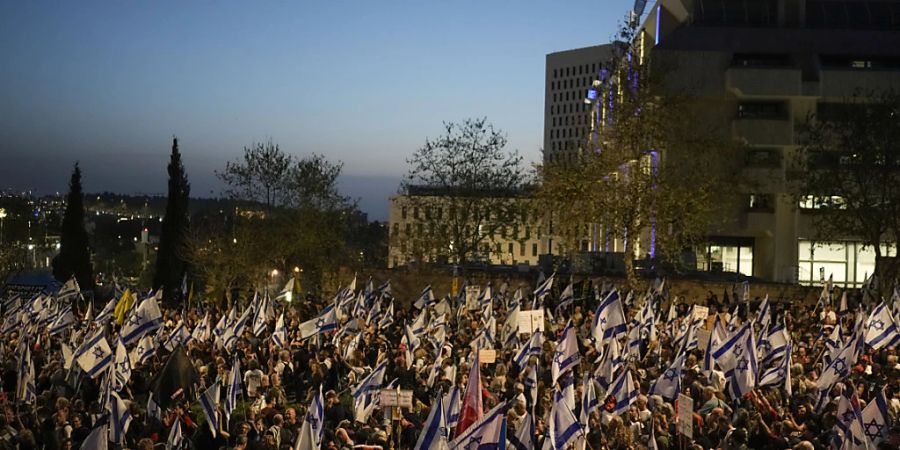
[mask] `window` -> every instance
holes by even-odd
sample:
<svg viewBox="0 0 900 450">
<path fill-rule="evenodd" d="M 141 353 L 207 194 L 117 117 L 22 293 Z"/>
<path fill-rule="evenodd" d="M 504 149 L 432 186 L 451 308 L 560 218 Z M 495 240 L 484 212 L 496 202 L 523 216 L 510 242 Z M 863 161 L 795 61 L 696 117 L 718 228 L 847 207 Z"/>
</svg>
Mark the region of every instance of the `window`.
<svg viewBox="0 0 900 450">
<path fill-rule="evenodd" d="M 785 106 L 783 102 L 743 102 L 738 105 L 738 110 L 737 117 L 743 119 L 783 119 L 787 116 Z"/>
<path fill-rule="evenodd" d="M 537 243 L 533 243 L 532 246 L 532 256 L 534 257 L 538 256 L 538 245 Z"/>
<path fill-rule="evenodd" d="M 399 225 L 398 223 L 394 223 L 392 227 L 392 234 L 393 236 L 397 236 L 399 233 Z"/>
<path fill-rule="evenodd" d="M 407 217 L 407 206 L 406 208 L 405 206 L 401 208 L 401 218 L 405 220 Z"/>
<path fill-rule="evenodd" d="M 510 242 L 509 244 L 508 242 L 508 253 L 511 255 L 515 254 L 514 253 L 514 243 Z"/>
<path fill-rule="evenodd" d="M 780 67 L 790 65 L 790 59 L 788 55 L 784 54 L 763 54 L 735 53 L 732 60 L 732 65 L 743 67 Z"/>
<path fill-rule="evenodd" d="M 525 250 L 525 245 L 521 245 L 521 243 L 519 247 L 520 252 L 520 256 L 525 256 L 526 248 Z"/>
<path fill-rule="evenodd" d="M 749 194 L 749 200 L 747 206 L 749 211 L 760 212 L 770 212 L 774 211 L 774 199 L 772 195 L 768 194 Z"/>
<path fill-rule="evenodd" d="M 840 209 L 846 209 L 846 205 L 844 199 L 839 196 L 823 196 L 805 195 L 799 202 L 800 209 L 806 209 L 810 210 L 817 209 L 835 208 Z"/>
<path fill-rule="evenodd" d="M 405 233 L 407 236 L 411 235 L 411 225 L 410 223 L 406 223 L 405 228 Z"/>
<path fill-rule="evenodd" d="M 418 219 L 419 217 L 419 211 L 418 207 L 414 207 L 413 210 L 413 217 L 414 219 Z"/>
<path fill-rule="evenodd" d="M 851 241 L 819 242 L 803 239 L 798 239 L 798 282 L 805 285 L 820 285 L 831 276 L 835 284 L 847 287 L 860 287 L 867 277 L 874 273 L 875 263 L 875 250 L 870 246 L 865 247 L 859 242 Z M 894 245 L 883 244 L 881 249 L 882 255 L 889 256 L 895 253 L 896 249 Z"/>
<path fill-rule="evenodd" d="M 746 156 L 746 165 L 750 167 L 776 168 L 781 166 L 782 153 L 780 149 L 766 149 L 752 148 L 747 151 Z"/>
<path fill-rule="evenodd" d="M 443 218 L 443 211 L 442 207 L 438 207 L 437 210 L 437 219 L 440 220 Z"/>
</svg>

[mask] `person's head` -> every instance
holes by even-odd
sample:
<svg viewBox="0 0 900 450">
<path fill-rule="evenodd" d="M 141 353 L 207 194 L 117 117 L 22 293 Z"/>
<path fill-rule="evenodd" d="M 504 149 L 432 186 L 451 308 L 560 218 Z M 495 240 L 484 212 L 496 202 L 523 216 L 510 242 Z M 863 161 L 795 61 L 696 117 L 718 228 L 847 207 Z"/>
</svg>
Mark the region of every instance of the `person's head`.
<svg viewBox="0 0 900 450">
<path fill-rule="evenodd" d="M 273 417 L 272 421 L 274 426 L 280 427 L 283 425 L 284 421 L 282 414 L 275 414 Z"/>
<path fill-rule="evenodd" d="M 285 412 L 285 423 L 290 424 L 295 424 L 297 421 L 297 413 L 295 409 L 293 408 L 288 408 Z"/>
<path fill-rule="evenodd" d="M 246 435 L 239 435 L 235 440 L 234 450 L 235 449 L 237 450 L 242 449 L 246 449 L 248 444 L 248 440 Z"/>
<path fill-rule="evenodd" d="M 139 441 L 137 445 L 137 450 L 153 450 L 154 446 L 153 441 L 149 438 L 144 438 Z"/>
</svg>

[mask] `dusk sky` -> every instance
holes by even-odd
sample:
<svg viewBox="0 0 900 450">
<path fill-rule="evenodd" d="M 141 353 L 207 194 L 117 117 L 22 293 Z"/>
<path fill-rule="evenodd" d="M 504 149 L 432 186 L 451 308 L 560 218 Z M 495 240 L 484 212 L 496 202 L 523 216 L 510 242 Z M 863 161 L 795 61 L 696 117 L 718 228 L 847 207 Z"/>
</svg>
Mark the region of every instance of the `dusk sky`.
<svg viewBox="0 0 900 450">
<path fill-rule="evenodd" d="M 0 188 L 37 189 L 40 194 L 65 190 L 73 162 L 81 161 L 86 192 L 165 193 L 165 170 L 173 134 L 178 136 L 194 197 L 218 196 L 222 190 L 214 174 L 252 142 L 271 138 L 288 152 L 300 155 L 316 152 L 344 163 L 343 192 L 360 199 L 362 208 L 374 219 L 386 219 L 389 195 L 396 192 L 408 156 L 428 138 L 440 135 L 442 122 L 483 116 L 508 134 L 510 149 L 518 149 L 530 162 L 539 160 L 543 129 L 544 66 L 546 53 L 606 43 L 633 3 L 627 0 L 585 1 L 274 1 L 219 2 L 205 1 L 77 1 L 39 2 L 6 0 L 0 6 Z"/>
</svg>

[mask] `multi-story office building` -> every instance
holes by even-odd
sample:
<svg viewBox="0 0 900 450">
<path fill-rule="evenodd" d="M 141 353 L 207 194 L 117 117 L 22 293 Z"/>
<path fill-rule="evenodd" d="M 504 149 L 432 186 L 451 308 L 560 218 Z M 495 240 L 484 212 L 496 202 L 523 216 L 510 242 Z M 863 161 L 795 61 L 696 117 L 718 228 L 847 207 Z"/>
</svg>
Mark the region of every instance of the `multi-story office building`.
<svg viewBox="0 0 900 450">
<path fill-rule="evenodd" d="M 708 247 L 697 255 L 698 269 L 736 272 L 772 281 L 816 283 L 821 273 L 838 283 L 858 287 L 874 269 L 874 251 L 864 248 L 853 236 L 831 242 L 817 242 L 812 220 L 816 201 L 798 202 L 788 183 L 798 169 L 797 156 L 799 129 L 811 114 L 825 111 L 831 105 L 844 102 L 856 92 L 900 88 L 900 0 L 659 0 L 648 10 L 638 37 L 648 57 L 676 63 L 666 75 L 669 87 L 692 92 L 702 101 L 733 105 L 720 120 L 748 146 L 742 176 L 753 182 L 753 192 L 741 192 L 744 199 L 741 210 L 726 212 L 734 217 L 729 225 L 710 231 Z M 568 161 L 578 145 L 568 143 L 584 136 L 590 126 L 590 113 L 582 103 L 588 86 L 597 77 L 600 64 L 607 60 L 608 45 L 548 54 L 545 120 L 545 160 Z"/>
</svg>

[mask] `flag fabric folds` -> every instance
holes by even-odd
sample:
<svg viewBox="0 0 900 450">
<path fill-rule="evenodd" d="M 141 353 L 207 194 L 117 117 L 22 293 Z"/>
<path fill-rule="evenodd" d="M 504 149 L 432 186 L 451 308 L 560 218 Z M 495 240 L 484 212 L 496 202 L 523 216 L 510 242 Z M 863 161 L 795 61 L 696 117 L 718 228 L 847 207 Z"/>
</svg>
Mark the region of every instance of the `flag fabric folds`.
<svg viewBox="0 0 900 450">
<path fill-rule="evenodd" d="M 459 434 L 449 445 L 451 450 L 488 449 L 498 449 L 501 445 L 501 437 L 505 421 L 505 413 L 508 406 L 506 403 L 501 403 L 491 410 L 477 421 L 471 424 L 464 432 Z"/>
<path fill-rule="evenodd" d="M 573 368 L 579 363 L 581 359 L 574 327 L 570 320 L 563 332 L 562 337 L 557 345 L 554 355 L 551 367 L 551 380 L 554 385 L 561 374 Z"/>
<path fill-rule="evenodd" d="M 300 324 L 299 328 L 302 338 L 306 339 L 313 336 L 335 330 L 337 327 L 337 320 L 333 305 L 328 307 L 317 317 Z"/>
<path fill-rule="evenodd" d="M 441 396 L 437 396 L 428 417 L 425 422 L 422 430 L 413 449 L 416 450 L 447 450 L 449 446 L 446 433 L 447 427 L 443 403 Z"/>
<path fill-rule="evenodd" d="M 216 437 L 219 427 L 219 417 L 218 412 L 220 392 L 220 383 L 217 381 L 204 392 L 200 397 L 199 402 L 206 418 L 210 430 L 213 437 Z"/>
<path fill-rule="evenodd" d="M 123 325 L 120 332 L 120 336 L 125 345 L 129 345 L 137 340 L 144 335 L 157 329 L 161 326 L 162 320 L 162 314 L 155 296 L 146 299 L 131 313 Z"/>
<path fill-rule="evenodd" d="M 471 425 L 482 419 L 484 415 L 482 395 L 482 385 L 480 373 L 480 367 L 479 349 L 474 349 L 475 354 L 469 374 L 466 389 L 462 399 L 460 416 L 456 431 L 456 435 L 457 439 L 463 435 Z"/>
</svg>

